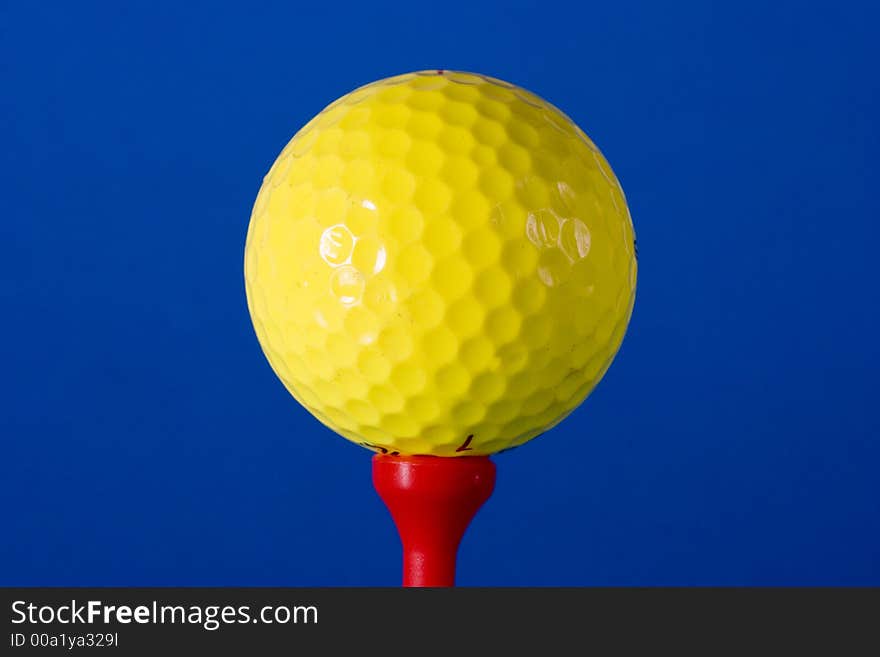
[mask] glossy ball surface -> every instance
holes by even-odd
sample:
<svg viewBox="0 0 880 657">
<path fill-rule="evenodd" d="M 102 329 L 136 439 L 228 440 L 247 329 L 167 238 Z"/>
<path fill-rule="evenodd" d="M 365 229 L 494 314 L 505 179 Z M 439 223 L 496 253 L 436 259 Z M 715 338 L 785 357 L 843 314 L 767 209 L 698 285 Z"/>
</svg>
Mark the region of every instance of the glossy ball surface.
<svg viewBox="0 0 880 657">
<path fill-rule="evenodd" d="M 488 454 L 521 444 L 554 426 L 584 400 L 606 371 L 620 346 L 633 308 L 637 267 L 632 224 L 622 189 L 601 152 L 571 120 L 546 101 L 516 86 L 477 74 L 427 70 L 378 81 L 353 91 L 327 107 L 292 138 L 266 175 L 252 211 L 245 251 L 245 275 L 248 304 L 258 339 L 272 368 L 293 396 L 323 423 L 346 438 L 377 451 L 448 456 Z"/>
</svg>

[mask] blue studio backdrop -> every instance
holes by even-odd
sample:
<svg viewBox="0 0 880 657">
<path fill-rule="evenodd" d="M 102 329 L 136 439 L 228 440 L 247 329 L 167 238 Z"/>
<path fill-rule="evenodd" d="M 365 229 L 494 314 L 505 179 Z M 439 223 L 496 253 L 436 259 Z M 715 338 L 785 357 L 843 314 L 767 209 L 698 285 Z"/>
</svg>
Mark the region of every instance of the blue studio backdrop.
<svg viewBox="0 0 880 657">
<path fill-rule="evenodd" d="M 451 0 L 443 3 L 320 2 L 10 2 L 0 4 L 0 309 L 0 441 L 0 585 L 397 585 L 400 547 L 392 521 L 370 485 L 370 453 L 330 433 L 294 401 L 271 371 L 253 334 L 243 290 L 243 247 L 251 207 L 265 171 L 295 131 L 329 102 L 359 85 L 400 72 L 436 67 L 476 71 L 523 85 L 561 108 L 583 127 L 608 157 L 626 191 L 640 245 L 639 285 L 632 323 L 616 362 L 585 404 L 546 436 L 498 457 L 496 493 L 477 516 L 460 549 L 459 584 L 475 585 L 880 585 L 880 442 L 878 438 L 878 169 L 880 90 L 877 4 L 865 2 L 488 2 Z"/>
</svg>

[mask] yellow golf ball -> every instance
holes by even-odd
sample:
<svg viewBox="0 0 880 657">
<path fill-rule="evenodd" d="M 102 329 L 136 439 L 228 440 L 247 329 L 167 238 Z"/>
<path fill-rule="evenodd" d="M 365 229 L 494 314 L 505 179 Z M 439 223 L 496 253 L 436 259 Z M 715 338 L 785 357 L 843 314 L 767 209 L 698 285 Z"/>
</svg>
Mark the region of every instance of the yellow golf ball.
<svg viewBox="0 0 880 657">
<path fill-rule="evenodd" d="M 438 70 L 413 73 L 373 82 L 342 97 L 318 114 L 291 139 L 266 175 L 252 211 L 245 251 L 245 276 L 248 305 L 259 342 L 274 371 L 294 397 L 325 425 L 352 441 L 379 452 L 451 456 L 489 454 L 523 443 L 553 427 L 583 401 L 607 370 L 621 344 L 633 307 L 637 268 L 633 227 L 622 190 L 607 161 L 582 130 L 554 106 L 522 88 L 482 75 Z"/>
</svg>

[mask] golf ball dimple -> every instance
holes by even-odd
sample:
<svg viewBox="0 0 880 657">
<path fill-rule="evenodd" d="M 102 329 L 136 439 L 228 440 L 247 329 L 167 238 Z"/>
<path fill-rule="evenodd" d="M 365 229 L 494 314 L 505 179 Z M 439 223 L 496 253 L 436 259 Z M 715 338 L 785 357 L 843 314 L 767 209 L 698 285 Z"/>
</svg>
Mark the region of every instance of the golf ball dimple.
<svg viewBox="0 0 880 657">
<path fill-rule="evenodd" d="M 447 456 L 488 454 L 519 445 L 554 426 L 578 406 L 599 382 L 620 347 L 632 311 L 637 269 L 633 229 L 623 192 L 604 156 L 571 120 L 546 101 L 509 83 L 470 73 L 425 70 L 371 83 L 335 101 L 301 129 L 285 147 L 265 177 L 253 208 L 245 250 L 245 278 L 248 304 L 257 336 L 270 365 L 292 395 L 324 424 L 348 439 L 376 451 Z"/>
</svg>

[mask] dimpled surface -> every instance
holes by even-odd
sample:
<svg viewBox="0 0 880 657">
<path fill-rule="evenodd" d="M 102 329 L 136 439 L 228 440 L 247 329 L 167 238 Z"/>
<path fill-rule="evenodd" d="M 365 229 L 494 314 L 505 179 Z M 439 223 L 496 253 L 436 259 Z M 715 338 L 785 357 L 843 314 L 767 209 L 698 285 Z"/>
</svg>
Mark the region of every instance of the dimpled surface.
<svg viewBox="0 0 880 657">
<path fill-rule="evenodd" d="M 425 71 L 382 80 L 357 89 L 328 106 L 291 139 L 265 178 L 253 208 L 244 255 L 247 300 L 258 339 L 272 367 L 292 395 L 323 423 L 350 440 L 377 451 L 448 456 L 488 454 L 519 445 L 552 427 L 580 404 L 602 377 L 621 344 L 632 310 L 636 280 L 634 234 L 624 195 L 608 163 L 584 133 L 555 107 L 525 90 L 486 76 L 446 71 Z"/>
</svg>

